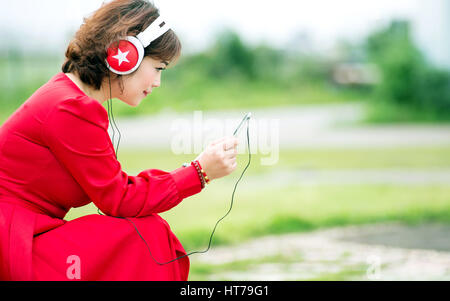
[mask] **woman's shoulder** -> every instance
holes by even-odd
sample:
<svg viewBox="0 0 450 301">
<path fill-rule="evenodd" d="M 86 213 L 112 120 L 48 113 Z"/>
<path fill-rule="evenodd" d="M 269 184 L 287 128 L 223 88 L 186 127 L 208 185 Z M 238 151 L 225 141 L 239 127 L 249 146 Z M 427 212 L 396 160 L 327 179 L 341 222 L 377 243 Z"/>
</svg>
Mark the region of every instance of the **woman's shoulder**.
<svg viewBox="0 0 450 301">
<path fill-rule="evenodd" d="M 100 125 L 107 129 L 109 122 L 107 112 L 100 102 L 88 96 L 77 87 L 74 82 L 63 73 L 61 72 L 57 74 L 44 86 L 48 92 L 44 91 L 45 94 L 51 93 L 45 98 L 53 100 L 53 108 L 49 109 L 49 114 L 68 113 L 86 121 Z"/>
</svg>

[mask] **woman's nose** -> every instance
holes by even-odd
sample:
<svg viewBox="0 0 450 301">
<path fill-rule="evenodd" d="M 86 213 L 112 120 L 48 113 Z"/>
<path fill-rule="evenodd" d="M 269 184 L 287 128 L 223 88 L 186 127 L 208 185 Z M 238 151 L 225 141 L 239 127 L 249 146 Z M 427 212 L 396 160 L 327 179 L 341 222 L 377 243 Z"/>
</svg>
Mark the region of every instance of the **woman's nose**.
<svg viewBox="0 0 450 301">
<path fill-rule="evenodd" d="M 161 83 L 161 76 L 159 75 L 155 80 L 154 84 L 153 82 L 153 87 L 160 87 Z"/>
</svg>

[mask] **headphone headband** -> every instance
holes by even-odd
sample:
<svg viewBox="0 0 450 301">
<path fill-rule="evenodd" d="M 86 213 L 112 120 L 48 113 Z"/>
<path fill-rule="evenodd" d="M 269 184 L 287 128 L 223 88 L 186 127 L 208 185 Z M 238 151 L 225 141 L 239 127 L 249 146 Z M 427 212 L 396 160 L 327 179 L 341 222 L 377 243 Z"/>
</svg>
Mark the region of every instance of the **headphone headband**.
<svg viewBox="0 0 450 301">
<path fill-rule="evenodd" d="M 151 44 L 151 42 L 152 42 L 161 36 L 165 33 L 170 29 L 171 29 L 170 26 L 164 18 L 160 15 L 149 27 L 139 34 L 138 33 L 137 37 L 141 42 L 144 48 Z"/>
</svg>

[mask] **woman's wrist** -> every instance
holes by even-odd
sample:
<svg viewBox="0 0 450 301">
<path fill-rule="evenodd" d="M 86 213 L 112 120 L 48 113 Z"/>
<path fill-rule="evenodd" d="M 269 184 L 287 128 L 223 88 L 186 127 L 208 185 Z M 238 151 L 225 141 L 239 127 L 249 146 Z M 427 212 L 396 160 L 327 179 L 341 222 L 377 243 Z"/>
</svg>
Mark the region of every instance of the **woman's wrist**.
<svg viewBox="0 0 450 301">
<path fill-rule="evenodd" d="M 205 180 L 206 184 L 209 184 L 211 180 L 209 178 L 203 168 L 198 160 L 195 160 L 195 162 L 197 162 L 200 169 L 202 175 Z"/>
<path fill-rule="evenodd" d="M 197 174 L 201 182 L 202 188 L 202 189 L 205 188 L 206 184 L 206 182 L 202 175 L 201 170 L 199 166 L 198 161 L 192 161 L 191 164 L 196 170 L 197 172 Z"/>
</svg>

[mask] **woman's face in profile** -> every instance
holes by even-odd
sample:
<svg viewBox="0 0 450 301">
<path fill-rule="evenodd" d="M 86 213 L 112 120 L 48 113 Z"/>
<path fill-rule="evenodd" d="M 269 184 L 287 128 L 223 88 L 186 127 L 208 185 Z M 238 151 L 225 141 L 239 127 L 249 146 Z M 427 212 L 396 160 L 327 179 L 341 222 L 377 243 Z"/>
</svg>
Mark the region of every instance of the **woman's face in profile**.
<svg viewBox="0 0 450 301">
<path fill-rule="evenodd" d="M 161 85 L 161 76 L 162 70 L 165 70 L 167 66 L 165 63 L 147 56 L 143 60 L 139 68 L 133 73 L 129 75 L 123 76 L 123 80 L 124 88 L 123 93 L 116 97 L 132 107 L 138 106 L 145 97 L 151 93 L 153 89 Z"/>
</svg>

